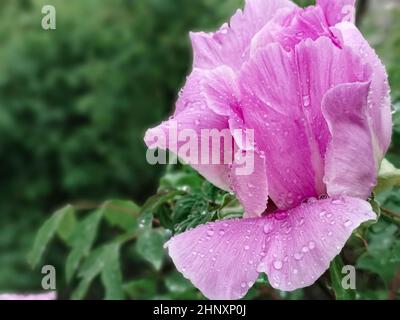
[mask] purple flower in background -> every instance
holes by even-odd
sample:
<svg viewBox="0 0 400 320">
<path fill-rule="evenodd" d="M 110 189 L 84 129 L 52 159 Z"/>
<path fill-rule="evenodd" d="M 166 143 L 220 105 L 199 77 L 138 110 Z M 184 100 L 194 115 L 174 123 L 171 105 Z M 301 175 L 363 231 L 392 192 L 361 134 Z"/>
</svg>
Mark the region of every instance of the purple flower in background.
<svg viewBox="0 0 400 320">
<path fill-rule="evenodd" d="M 38 294 L 0 294 L 0 300 L 55 300 L 57 299 L 57 295 L 55 291 L 51 291 L 51 292 L 42 293 Z"/>
<path fill-rule="evenodd" d="M 234 192 L 246 211 L 243 219 L 221 221 L 201 226 L 174 237 L 167 244 L 169 253 L 177 267 L 206 297 L 214 299 L 237 299 L 243 297 L 261 273 L 265 271 L 272 286 L 281 290 L 290 291 L 313 284 L 329 266 L 330 262 L 341 250 L 354 229 L 364 222 L 377 218 L 367 200 L 376 182 L 378 168 L 389 146 L 392 128 L 389 88 L 386 71 L 380 60 L 354 24 L 354 0 L 319 0 L 316 5 L 303 9 L 286 0 L 247 0 L 243 11 L 239 11 L 215 33 L 191 33 L 194 56 L 193 70 L 180 95 L 172 121 L 178 122 L 178 130 L 229 129 L 239 150 L 254 155 L 254 171 L 249 175 L 235 175 L 235 161 L 231 164 L 200 164 L 192 166 L 211 182 L 222 189 Z M 161 132 L 168 134 L 170 125 L 168 121 L 146 133 L 146 144 L 154 146 L 154 137 Z M 254 145 L 245 145 L 233 133 L 238 128 L 254 131 Z M 156 146 L 177 151 L 170 140 Z"/>
</svg>

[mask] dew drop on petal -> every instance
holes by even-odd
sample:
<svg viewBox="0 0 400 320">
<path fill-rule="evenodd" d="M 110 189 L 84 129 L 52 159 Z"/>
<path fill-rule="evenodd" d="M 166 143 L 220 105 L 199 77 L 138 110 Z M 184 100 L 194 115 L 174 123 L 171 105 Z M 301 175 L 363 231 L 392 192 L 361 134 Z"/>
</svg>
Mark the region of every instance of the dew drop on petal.
<svg viewBox="0 0 400 320">
<path fill-rule="evenodd" d="M 308 95 L 304 95 L 303 97 L 303 101 L 304 107 L 306 107 L 310 106 L 310 96 Z"/>
<path fill-rule="evenodd" d="M 263 228 L 263 232 L 266 234 L 269 234 L 272 230 L 272 225 L 270 223 L 266 223 Z"/>
<path fill-rule="evenodd" d="M 351 220 L 347 220 L 344 224 L 344 226 L 348 228 L 352 226 L 352 221 Z"/>
<path fill-rule="evenodd" d="M 294 256 L 295 260 L 301 260 L 303 258 L 303 254 L 301 253 L 295 253 Z"/>
<path fill-rule="evenodd" d="M 276 270 L 278 270 L 282 269 L 283 265 L 282 261 L 278 260 L 277 260 L 275 261 L 274 261 L 273 265 Z"/>
</svg>

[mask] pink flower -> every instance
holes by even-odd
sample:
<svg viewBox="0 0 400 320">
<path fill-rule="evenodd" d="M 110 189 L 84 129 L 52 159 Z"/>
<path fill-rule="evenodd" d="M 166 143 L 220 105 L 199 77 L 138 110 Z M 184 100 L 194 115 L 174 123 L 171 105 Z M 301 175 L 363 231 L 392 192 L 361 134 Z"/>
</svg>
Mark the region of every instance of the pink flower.
<svg viewBox="0 0 400 320">
<path fill-rule="evenodd" d="M 51 291 L 49 292 L 37 294 L 0 294 L 0 300 L 56 300 L 57 296 L 55 291 Z"/>
<path fill-rule="evenodd" d="M 354 229 L 364 222 L 377 218 L 367 200 L 376 182 L 378 168 L 389 146 L 392 127 L 389 90 L 386 71 L 380 60 L 354 24 L 354 0 L 319 0 L 316 5 L 301 9 L 288 0 L 247 0 L 243 11 L 239 11 L 215 33 L 191 33 L 194 56 L 193 70 L 178 100 L 173 120 L 177 122 L 179 130 L 234 129 L 254 130 L 255 144 L 249 147 L 234 136 L 234 140 L 243 153 L 252 153 L 254 157 L 254 170 L 251 175 L 241 176 L 234 173 L 235 164 L 205 164 L 192 165 L 209 181 L 223 189 L 233 191 L 245 209 L 245 218 L 237 220 L 220 221 L 201 226 L 174 237 L 168 243 L 169 253 L 178 269 L 210 299 L 237 299 L 243 297 L 261 273 L 265 271 L 273 288 L 290 291 L 313 284 L 328 268 L 331 260 L 340 252 Z M 147 145 L 176 150 L 170 141 L 155 143 L 155 136 L 161 132 L 168 133 L 169 121 L 149 130 L 145 138 Z"/>
</svg>

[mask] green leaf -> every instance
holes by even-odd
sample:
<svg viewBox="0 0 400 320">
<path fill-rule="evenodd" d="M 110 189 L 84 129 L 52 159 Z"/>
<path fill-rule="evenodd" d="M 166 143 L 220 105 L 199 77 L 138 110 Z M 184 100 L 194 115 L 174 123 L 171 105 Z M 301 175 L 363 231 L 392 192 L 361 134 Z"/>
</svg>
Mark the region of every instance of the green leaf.
<svg viewBox="0 0 400 320">
<path fill-rule="evenodd" d="M 112 300 L 119 300 L 124 298 L 122 287 L 122 277 L 119 260 L 120 243 L 114 242 L 102 246 L 91 252 L 84 262 L 77 276 L 81 279 L 77 289 L 73 292 L 72 297 L 74 299 L 83 299 L 87 293 L 93 280 L 99 275 L 101 275 L 101 279 L 105 289 L 105 299 Z"/>
<path fill-rule="evenodd" d="M 398 169 L 391 163 L 386 159 L 384 159 L 381 164 L 381 165 L 378 178 L 378 184 L 374 190 L 376 193 L 380 193 L 384 191 L 392 188 L 396 186 L 400 186 L 400 169 Z"/>
<path fill-rule="evenodd" d="M 41 259 L 44 252 L 49 242 L 52 240 L 63 221 L 66 215 L 73 213 L 74 211 L 73 207 L 69 205 L 65 207 L 60 209 L 53 214 L 42 226 L 39 230 L 34 241 L 33 247 L 28 256 L 28 261 L 32 267 L 36 267 Z"/>
<path fill-rule="evenodd" d="M 76 290 L 72 294 L 71 298 L 75 300 L 83 299 L 85 296 L 92 282 L 100 273 L 104 267 L 104 253 L 107 247 L 103 246 L 91 252 L 84 262 L 79 272 L 78 277 L 82 279 L 79 284 Z"/>
<path fill-rule="evenodd" d="M 170 292 L 179 293 L 183 293 L 194 288 L 190 281 L 184 278 L 182 274 L 176 271 L 175 271 L 168 275 L 165 279 L 165 284 L 167 288 Z"/>
<path fill-rule="evenodd" d="M 133 230 L 137 228 L 137 218 L 139 214 L 140 207 L 131 201 L 117 200 L 111 200 L 104 203 L 102 207 L 103 213 L 106 220 L 113 226 L 118 226 L 124 230 L 129 231 Z"/>
<path fill-rule="evenodd" d="M 68 283 L 71 280 L 74 274 L 77 269 L 82 258 L 88 255 L 94 241 L 96 237 L 98 229 L 102 216 L 102 210 L 96 210 L 79 223 L 71 236 L 70 241 L 72 249 L 67 258 L 66 265 L 66 278 Z"/>
<path fill-rule="evenodd" d="M 122 285 L 122 275 L 120 265 L 120 243 L 114 243 L 109 245 L 108 244 L 106 251 L 103 253 L 104 257 L 104 267 L 101 274 L 101 279 L 104 286 L 106 294 L 104 299 L 111 300 L 120 300 L 124 298 L 124 295 Z"/>
<path fill-rule="evenodd" d="M 357 268 L 365 270 L 377 274 L 387 286 L 388 286 L 394 276 L 395 276 L 396 272 L 400 267 L 400 261 L 398 258 L 398 251 L 400 250 L 400 246 L 396 240 L 396 234 L 399 230 L 395 225 L 381 221 L 372 227 L 368 236 L 369 244 L 367 252 L 366 252 L 360 256 L 357 262 Z"/>
<path fill-rule="evenodd" d="M 164 235 L 160 230 L 150 229 L 144 231 L 139 237 L 136 243 L 136 250 L 139 255 L 145 260 L 151 263 L 156 270 L 160 270 L 163 261 L 164 253 L 163 244 L 164 246 Z"/>
<path fill-rule="evenodd" d="M 175 166 L 167 170 L 166 174 L 160 179 L 160 191 L 164 189 L 179 189 L 183 191 L 187 191 L 196 189 L 200 189 L 201 186 L 204 180 L 195 170 L 188 166 L 183 166 L 183 168 L 176 170 Z"/>
<path fill-rule="evenodd" d="M 331 262 L 330 269 L 330 274 L 332 287 L 334 291 L 336 299 L 339 300 L 354 300 L 356 296 L 356 294 L 355 290 L 349 289 L 344 289 L 342 285 L 342 280 L 344 276 L 342 272 L 343 267 L 343 263 L 339 255 Z"/>
<path fill-rule="evenodd" d="M 131 299 L 150 299 L 154 297 L 157 293 L 157 284 L 155 279 L 153 278 L 142 278 L 142 279 L 130 281 L 130 282 L 124 285 L 124 290 L 128 295 Z"/>
<path fill-rule="evenodd" d="M 68 210 L 65 214 L 57 231 L 58 236 L 64 241 L 69 244 L 69 240 L 74 231 L 77 224 L 78 223 L 76 217 L 75 210 Z"/>
</svg>

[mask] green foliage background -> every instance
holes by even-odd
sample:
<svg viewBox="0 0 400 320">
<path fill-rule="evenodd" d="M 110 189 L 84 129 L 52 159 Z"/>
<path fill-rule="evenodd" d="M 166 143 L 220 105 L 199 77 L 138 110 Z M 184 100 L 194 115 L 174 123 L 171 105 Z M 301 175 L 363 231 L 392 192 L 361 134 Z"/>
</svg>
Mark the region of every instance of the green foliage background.
<svg viewBox="0 0 400 320">
<path fill-rule="evenodd" d="M 171 112 L 177 92 L 181 86 L 190 67 L 191 59 L 188 32 L 192 30 L 212 30 L 226 20 L 244 1 L 237 0 L 1 0 L 0 5 L 0 146 L 1 154 L 0 183 L 0 292 L 40 290 L 40 268 L 31 269 L 26 258 L 37 231 L 52 211 L 67 203 L 72 205 L 56 213 L 46 225 L 41 243 L 36 243 L 29 263 L 39 265 L 39 257 L 44 253 L 43 262 L 57 266 L 59 292 L 62 297 L 119 298 L 201 298 L 200 294 L 175 271 L 164 255 L 162 244 L 168 235 L 165 228 L 177 233 L 201 222 L 239 214 L 234 200 L 216 190 L 188 169 L 152 167 L 146 163 L 143 136 L 145 129 L 157 123 Z M 359 238 L 354 237 L 344 254 L 346 259 L 364 270 L 361 298 L 387 298 L 398 268 L 399 240 L 398 221 L 386 217 L 363 236 L 369 243 L 369 250 L 361 249 Z M 395 1 L 386 0 L 384 6 L 370 0 L 366 9 L 362 6 L 358 20 L 361 28 L 385 62 L 389 72 L 395 109 L 400 110 L 400 9 Z M 323 288 L 316 287 L 288 295 L 270 290 L 261 284 L 249 293 L 249 298 L 315 298 L 328 297 Z M 392 212 L 400 212 L 399 188 L 391 188 L 377 195 L 381 205 Z M 57 30 L 45 31 L 40 27 L 43 4 L 53 4 L 57 10 Z M 399 112 L 394 115 L 395 126 L 392 146 L 387 159 L 400 168 L 400 117 Z M 85 223 L 94 227 L 93 236 L 81 237 Z M 103 204 L 104 199 L 131 199 L 135 201 L 114 201 Z M 47 249 L 41 245 L 57 237 Z M 312 1 L 297 1 L 303 5 Z"/>
</svg>

